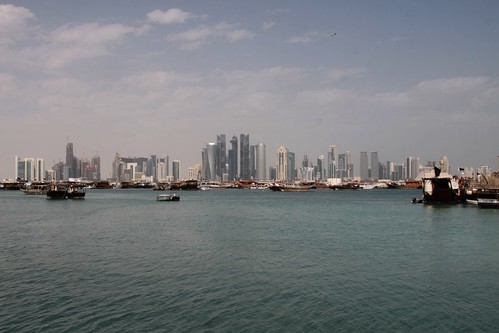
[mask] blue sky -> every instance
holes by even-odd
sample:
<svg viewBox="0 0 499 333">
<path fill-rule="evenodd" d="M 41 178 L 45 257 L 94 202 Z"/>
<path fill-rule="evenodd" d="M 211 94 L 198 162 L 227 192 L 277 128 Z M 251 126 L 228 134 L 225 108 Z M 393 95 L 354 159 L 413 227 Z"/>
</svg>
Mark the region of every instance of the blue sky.
<svg viewBox="0 0 499 333">
<path fill-rule="evenodd" d="M 267 165 L 274 164 L 277 147 L 284 143 L 300 160 L 305 153 L 312 160 L 325 153 L 329 144 L 336 144 L 338 152 L 350 151 L 356 164 L 361 151 L 378 151 L 380 161 L 403 162 L 406 156 L 420 157 L 422 163 L 448 156 L 452 167 L 488 165 L 495 168 L 499 136 L 499 2 L 495 1 L 188 1 L 71 1 L 37 0 L 0 3 L 0 141 L 0 177 L 14 177 L 14 155 L 45 158 L 47 167 L 64 158 L 67 137 L 73 143 L 77 157 L 101 156 L 103 176 L 109 176 L 113 156 L 118 152 L 123 156 L 167 155 L 182 162 L 182 172 L 200 161 L 202 147 L 221 133 L 231 136 L 249 132 L 251 145 L 263 140 L 267 147 Z"/>
</svg>

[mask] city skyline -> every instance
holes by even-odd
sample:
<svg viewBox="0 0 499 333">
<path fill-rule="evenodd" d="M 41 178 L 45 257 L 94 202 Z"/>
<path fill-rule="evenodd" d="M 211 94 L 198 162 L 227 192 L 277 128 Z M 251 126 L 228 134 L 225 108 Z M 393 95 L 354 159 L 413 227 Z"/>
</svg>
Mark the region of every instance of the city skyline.
<svg viewBox="0 0 499 333">
<path fill-rule="evenodd" d="M 310 181 L 324 181 L 330 178 L 345 180 L 370 181 L 384 180 L 409 180 L 419 178 L 422 170 L 439 166 L 444 172 L 460 176 L 470 177 L 499 170 L 499 155 L 494 166 L 480 165 L 479 167 L 465 166 L 452 166 L 446 154 L 435 160 L 423 160 L 419 157 L 407 156 L 403 162 L 388 160 L 379 161 L 378 152 L 370 152 L 370 159 L 367 152 L 361 150 L 357 168 L 351 152 L 337 153 L 337 146 L 332 144 L 328 146 L 327 154 L 309 158 L 305 153 L 301 162 L 296 158 L 296 154 L 281 144 L 274 153 L 275 161 L 267 163 L 267 153 L 265 143 L 250 144 L 249 134 L 240 134 L 240 146 L 235 134 L 230 141 L 231 147 L 226 149 L 226 134 L 218 134 L 216 142 L 207 143 L 201 151 L 201 162 L 194 165 L 188 166 L 184 172 L 181 168 L 182 161 L 174 159 L 170 163 L 170 156 L 156 154 L 137 156 L 123 156 L 116 152 L 112 164 L 112 173 L 107 177 L 101 175 L 101 158 L 98 154 L 90 158 L 79 158 L 74 153 L 73 142 L 66 143 L 66 163 L 61 161 L 45 168 L 45 160 L 41 158 L 15 156 L 14 178 L 30 181 L 35 180 L 64 180 L 79 178 L 93 181 L 103 179 L 126 182 L 139 180 L 158 181 L 174 181 L 182 179 L 194 179 L 210 181 L 259 180 L 291 181 L 295 180 Z"/>
<path fill-rule="evenodd" d="M 86 158 L 101 155 L 102 177 L 109 177 L 114 155 L 135 156 L 161 153 L 181 162 L 181 174 L 200 161 L 199 151 L 214 133 L 227 133 L 227 139 L 235 133 L 250 133 L 255 140 L 266 144 L 267 166 L 274 164 L 274 151 L 283 144 L 295 153 L 298 162 L 305 154 L 314 159 L 321 155 L 328 159 L 328 145 L 335 144 L 340 155 L 350 150 L 353 164 L 359 166 L 359 152 L 378 152 L 380 161 L 403 161 L 409 156 L 419 156 L 423 162 L 448 156 L 454 168 L 488 166 L 494 169 L 496 164 L 499 115 L 499 21 L 499 3 L 491 1 L 474 3 L 463 1 L 385 1 L 369 3 L 318 1 L 313 4 L 284 1 L 242 3 L 193 1 L 181 2 L 115 0 L 78 2 L 28 1 L 17 0 L 0 3 L 0 122 L 3 126 L 0 136 L 0 177 L 14 178 L 13 156 L 42 157 L 47 168 L 66 159 L 64 145 L 69 141 L 75 143 L 75 155 Z"/>
</svg>

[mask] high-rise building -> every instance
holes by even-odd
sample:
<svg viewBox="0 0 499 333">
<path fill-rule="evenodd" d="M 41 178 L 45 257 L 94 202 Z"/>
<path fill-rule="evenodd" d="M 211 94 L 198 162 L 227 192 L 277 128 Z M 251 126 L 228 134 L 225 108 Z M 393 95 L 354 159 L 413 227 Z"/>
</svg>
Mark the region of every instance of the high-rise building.
<svg viewBox="0 0 499 333">
<path fill-rule="evenodd" d="M 371 179 L 376 180 L 380 179 L 380 168 L 378 158 L 378 153 L 376 152 L 371 152 Z"/>
<path fill-rule="evenodd" d="M 441 172 L 450 173 L 450 167 L 448 157 L 444 155 L 441 159 L 440 164 L 442 168 Z"/>
<path fill-rule="evenodd" d="M 345 157 L 347 176 L 350 180 L 351 179 L 354 177 L 354 167 L 353 165 L 350 151 L 346 151 L 345 153 Z"/>
<path fill-rule="evenodd" d="M 256 177 L 254 177 L 258 180 L 263 180 L 267 179 L 266 174 L 266 145 L 261 142 L 256 145 Z"/>
<path fill-rule="evenodd" d="M 252 179 L 256 179 L 256 145 L 250 145 L 250 178 Z"/>
<path fill-rule="evenodd" d="M 345 158 L 345 154 L 338 154 L 337 176 L 337 177 L 343 180 L 346 176 L 347 169 L 346 164 Z"/>
<path fill-rule="evenodd" d="M 36 168 L 37 164 L 35 162 L 35 158 L 26 158 L 20 159 L 16 154 L 15 159 L 16 161 L 15 178 L 28 181 L 39 180 L 41 180 L 37 178 L 37 172 Z"/>
<path fill-rule="evenodd" d="M 223 180 L 223 175 L 228 172 L 227 171 L 227 163 L 226 158 L 227 160 L 226 142 L 226 138 L 225 134 L 219 134 L 221 135 L 217 135 L 217 158 L 216 173 L 217 177 L 221 180 Z"/>
<path fill-rule="evenodd" d="M 68 142 L 66 146 L 66 158 L 65 169 L 66 173 L 65 173 L 64 177 L 67 181 L 67 179 L 76 177 L 76 165 L 73 150 L 73 144 L 72 142 Z"/>
<path fill-rule="evenodd" d="M 44 159 L 40 158 L 37 158 L 36 160 L 35 173 L 35 177 L 38 181 L 42 181 L 46 178 L 45 175 L 45 168 Z"/>
<path fill-rule="evenodd" d="M 250 179 L 250 151 L 249 138 L 249 134 L 240 134 L 240 178 L 243 179 Z"/>
<path fill-rule="evenodd" d="M 172 164 L 172 168 L 173 178 L 175 180 L 179 180 L 181 179 L 180 166 L 181 168 L 180 164 L 181 164 L 179 160 L 173 160 Z"/>
<path fill-rule="evenodd" d="M 279 181 L 286 181 L 289 179 L 288 174 L 288 149 L 284 146 L 282 145 L 278 148 L 277 153 L 276 174 L 276 180 Z"/>
<path fill-rule="evenodd" d="M 368 157 L 367 152 L 361 152 L 360 155 L 360 177 L 361 181 L 367 181 L 369 178 Z"/>
<path fill-rule="evenodd" d="M 317 160 L 317 164 L 315 174 L 315 179 L 319 181 L 325 179 L 325 175 L 324 160 L 324 155 L 319 155 L 319 156 Z"/>
<path fill-rule="evenodd" d="M 230 141 L 231 145 L 231 149 L 229 151 L 229 168 L 228 172 L 229 176 L 229 180 L 232 181 L 238 178 L 238 140 L 236 136 L 233 136 L 231 140 Z"/>
<path fill-rule="evenodd" d="M 296 164 L 296 160 L 295 153 L 293 152 L 288 151 L 287 156 L 288 154 L 287 171 L 287 181 L 294 181 L 297 177 Z"/>
<path fill-rule="evenodd" d="M 328 156 L 328 168 L 327 177 L 332 178 L 333 178 L 337 177 L 336 170 L 337 170 L 336 151 L 336 145 L 329 145 Z"/>
<path fill-rule="evenodd" d="M 417 176 L 413 174 L 413 170 L 412 167 L 414 158 L 411 156 L 410 156 L 406 158 L 405 173 L 405 178 L 408 179 L 413 179 Z"/>
<path fill-rule="evenodd" d="M 217 167 L 217 143 L 208 143 L 203 151 L 202 166 L 203 174 L 203 178 L 210 181 L 214 181 L 219 180 L 216 173 Z"/>
</svg>

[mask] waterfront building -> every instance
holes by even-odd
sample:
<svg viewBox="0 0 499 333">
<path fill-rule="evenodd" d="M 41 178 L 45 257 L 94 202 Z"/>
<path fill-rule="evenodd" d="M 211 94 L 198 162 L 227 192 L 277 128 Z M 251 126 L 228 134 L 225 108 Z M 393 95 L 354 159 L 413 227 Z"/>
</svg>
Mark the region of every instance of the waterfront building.
<svg viewBox="0 0 499 333">
<path fill-rule="evenodd" d="M 280 181 L 286 181 L 289 179 L 288 174 L 289 171 L 288 166 L 288 149 L 284 146 L 282 145 L 278 147 L 277 153 L 276 174 L 275 180 Z"/>
<path fill-rule="evenodd" d="M 172 175 L 174 180 L 180 180 L 181 174 L 180 167 L 181 169 L 181 164 L 179 160 L 173 160 L 172 165 Z"/>
<path fill-rule="evenodd" d="M 269 179 L 274 180 L 276 180 L 276 170 L 277 170 L 275 166 L 270 166 L 269 169 Z"/>
<path fill-rule="evenodd" d="M 319 181 L 323 180 L 325 175 L 325 169 L 323 164 L 324 162 L 324 155 L 319 155 L 319 156 L 317 160 L 317 164 L 315 172 L 315 179 Z"/>
<path fill-rule="evenodd" d="M 256 146 L 254 145 L 250 145 L 250 163 L 249 161 L 250 169 L 250 179 L 256 179 Z"/>
<path fill-rule="evenodd" d="M 44 159 L 40 158 L 37 158 L 36 160 L 35 173 L 35 179 L 42 181 L 45 179 L 46 179 L 45 174 L 46 170 L 45 169 Z"/>
<path fill-rule="evenodd" d="M 15 174 L 15 179 L 19 179 L 29 181 L 31 181 L 35 179 L 36 175 L 35 166 L 36 168 L 35 159 L 33 158 L 26 158 L 20 159 L 16 154 L 15 159 L 16 163 Z"/>
<path fill-rule="evenodd" d="M 376 152 L 371 152 L 371 179 L 376 181 L 381 178 L 382 178 L 380 172 L 380 166 L 378 158 L 378 153 Z"/>
<path fill-rule="evenodd" d="M 441 171 L 445 173 L 449 173 L 450 175 L 450 167 L 448 157 L 444 155 L 441 159 L 440 161 L 440 165 L 442 169 Z"/>
<path fill-rule="evenodd" d="M 265 180 L 267 179 L 266 174 L 266 145 L 261 142 L 256 145 L 256 177 L 254 177 L 258 180 Z"/>
<path fill-rule="evenodd" d="M 218 179 L 223 180 L 224 176 L 223 175 L 227 172 L 227 168 L 226 164 L 227 164 L 226 158 L 227 160 L 226 139 L 226 135 L 224 134 L 219 134 L 221 135 L 217 135 L 217 155 L 216 174 Z"/>
<path fill-rule="evenodd" d="M 354 175 L 354 167 L 353 165 L 350 151 L 346 151 L 345 154 L 345 160 L 346 164 L 347 176 L 348 178 L 353 179 Z"/>
<path fill-rule="evenodd" d="M 346 161 L 345 154 L 339 154 L 338 157 L 338 161 L 337 176 L 342 180 L 346 178 L 347 172 Z"/>
<path fill-rule="evenodd" d="M 336 149 L 336 145 L 329 145 L 328 156 L 328 168 L 327 177 L 330 178 L 334 178 L 337 176 L 337 172 Z"/>
<path fill-rule="evenodd" d="M 240 174 L 240 178 L 244 180 L 250 179 L 250 151 L 249 138 L 249 134 L 240 134 L 240 170 L 239 168 Z"/>
<path fill-rule="evenodd" d="M 287 180 L 290 181 L 294 181 L 296 178 L 297 180 L 297 174 L 295 153 L 294 152 L 290 152 L 288 151 L 287 157 L 288 155 L 287 170 Z"/>
<path fill-rule="evenodd" d="M 232 181 L 238 178 L 238 140 L 236 136 L 233 136 L 230 141 L 231 145 L 231 149 L 229 151 L 229 158 L 228 169 L 229 167 L 228 174 L 229 180 Z"/>
<path fill-rule="evenodd" d="M 188 179 L 202 180 L 201 179 L 201 168 L 202 170 L 201 164 L 196 164 L 188 169 Z"/>
<path fill-rule="evenodd" d="M 66 167 L 64 176 L 65 180 L 76 177 L 76 163 L 73 150 L 73 143 L 69 141 L 66 145 L 66 161 L 65 165 Z"/>
<path fill-rule="evenodd" d="M 361 152 L 360 155 L 360 177 L 361 181 L 367 181 L 369 178 L 368 157 L 367 152 Z"/>
<path fill-rule="evenodd" d="M 217 155 L 217 143 L 208 143 L 203 151 L 202 161 L 203 179 L 211 181 L 216 181 L 221 179 L 217 179 L 216 169 L 218 153 Z"/>
<path fill-rule="evenodd" d="M 117 152 L 113 161 L 113 165 L 112 178 L 120 182 L 127 182 L 142 178 L 143 175 L 145 178 L 145 171 L 147 170 L 148 158 L 140 157 L 121 157 Z"/>
</svg>

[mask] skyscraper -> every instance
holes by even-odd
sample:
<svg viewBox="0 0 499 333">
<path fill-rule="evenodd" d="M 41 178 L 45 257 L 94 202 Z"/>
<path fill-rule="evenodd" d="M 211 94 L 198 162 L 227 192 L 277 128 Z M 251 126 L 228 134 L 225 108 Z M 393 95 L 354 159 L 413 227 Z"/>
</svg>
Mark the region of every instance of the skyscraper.
<svg viewBox="0 0 499 333">
<path fill-rule="evenodd" d="M 325 179 L 325 175 L 324 170 L 325 172 L 324 163 L 324 155 L 320 155 L 317 160 L 316 174 L 315 176 L 318 181 Z"/>
<path fill-rule="evenodd" d="M 339 154 L 338 157 L 338 163 L 337 174 L 337 178 L 339 178 L 342 180 L 347 177 L 347 172 L 346 159 L 345 154 Z"/>
<path fill-rule="evenodd" d="M 337 168 L 336 153 L 336 145 L 329 145 L 328 156 L 328 168 L 327 177 L 332 178 L 336 178 L 337 176 L 336 172 Z"/>
<path fill-rule="evenodd" d="M 74 178 L 76 169 L 74 163 L 73 144 L 72 142 L 68 142 L 66 146 L 66 164 L 65 162 L 66 171 L 64 177 L 66 180 L 70 178 Z"/>
<path fill-rule="evenodd" d="M 44 160 L 41 158 L 37 158 L 36 161 L 35 174 L 35 178 L 39 181 L 43 181 L 45 178 L 45 167 Z"/>
<path fill-rule="evenodd" d="M 256 145 L 250 145 L 250 178 L 252 179 L 256 179 Z"/>
<path fill-rule="evenodd" d="M 226 138 L 225 134 L 219 134 L 221 135 L 217 135 L 217 158 L 216 173 L 220 180 L 223 180 L 223 176 L 226 172 L 227 174 L 226 165 L 227 164 L 226 157 Z"/>
<path fill-rule="evenodd" d="M 180 172 L 180 162 L 179 160 L 175 160 L 172 162 L 172 166 L 173 178 L 175 180 L 180 180 L 181 175 Z"/>
<path fill-rule="evenodd" d="M 256 179 L 259 180 L 263 180 L 267 179 L 266 174 L 266 147 L 264 143 L 261 142 L 256 145 Z"/>
<path fill-rule="evenodd" d="M 203 151 L 202 168 L 204 174 L 203 178 L 210 181 L 216 181 L 217 179 L 216 169 L 217 161 L 217 143 L 208 143 Z"/>
<path fill-rule="evenodd" d="M 360 173 L 360 177 L 361 181 L 367 181 L 369 178 L 368 158 L 367 152 L 361 152 L 360 155 L 360 170 L 359 168 Z"/>
<path fill-rule="evenodd" d="M 351 157 L 350 151 L 346 151 L 345 156 L 346 167 L 347 175 L 348 178 L 353 178 L 354 176 L 354 169 Z"/>
<path fill-rule="evenodd" d="M 240 134 L 240 178 L 243 179 L 250 179 L 250 154 L 249 135 Z"/>
<path fill-rule="evenodd" d="M 15 159 L 16 161 L 15 178 L 18 179 L 29 181 L 31 181 L 35 179 L 40 180 L 36 178 L 37 172 L 36 167 L 35 158 L 26 158 L 20 159 L 16 154 Z"/>
<path fill-rule="evenodd" d="M 378 153 L 376 152 L 371 152 L 371 179 L 376 180 L 378 180 L 380 177 L 380 173 L 378 157 Z"/>
<path fill-rule="evenodd" d="M 288 151 L 287 154 L 288 158 L 287 159 L 287 181 L 293 181 L 295 180 L 297 176 L 296 171 L 296 160 L 295 153 L 293 152 Z"/>
<path fill-rule="evenodd" d="M 277 153 L 276 174 L 276 180 L 279 181 L 287 181 L 288 179 L 288 149 L 284 146 L 282 145 L 278 148 Z"/>
<path fill-rule="evenodd" d="M 405 178 L 407 179 L 411 179 L 413 178 L 412 173 L 412 168 L 411 170 L 412 165 L 413 157 L 410 156 L 406 158 L 405 171 Z"/>
<path fill-rule="evenodd" d="M 239 177 L 238 176 L 238 140 L 236 136 L 233 136 L 231 140 L 230 141 L 231 145 L 231 149 L 229 151 L 229 180 L 234 180 Z"/>
</svg>

